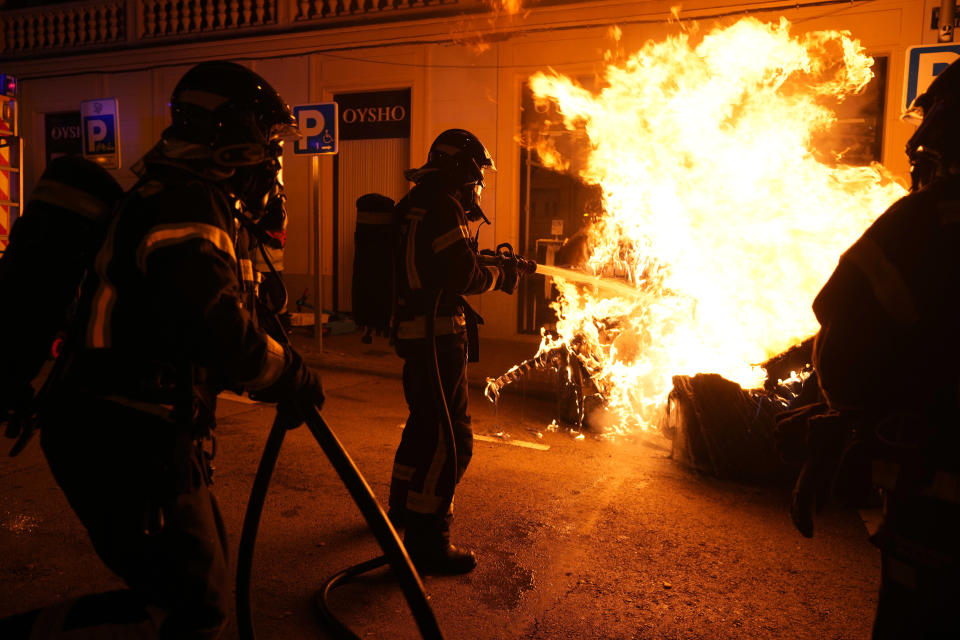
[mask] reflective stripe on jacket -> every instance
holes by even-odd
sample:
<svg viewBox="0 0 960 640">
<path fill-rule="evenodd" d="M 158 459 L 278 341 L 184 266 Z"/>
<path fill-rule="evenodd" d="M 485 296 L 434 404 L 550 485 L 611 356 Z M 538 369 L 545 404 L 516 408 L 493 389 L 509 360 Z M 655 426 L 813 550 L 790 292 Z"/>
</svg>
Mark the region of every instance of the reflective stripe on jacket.
<svg viewBox="0 0 960 640">
<path fill-rule="evenodd" d="M 432 312 L 433 293 L 443 290 L 440 315 L 458 316 L 458 296 L 487 292 L 494 287 L 499 272 L 478 264 L 477 253 L 470 240 L 467 219 L 460 203 L 437 182 L 428 181 L 414 187 L 397 205 L 404 218 L 401 235 L 401 249 L 398 268 L 400 288 L 399 305 L 400 321 L 410 321 Z"/>
<path fill-rule="evenodd" d="M 284 349 L 257 327 L 251 304 L 254 278 L 249 252 L 251 243 L 246 232 L 235 223 L 236 204 L 217 182 L 208 182 L 175 168 L 163 167 L 153 170 L 130 192 L 114 219 L 96 261 L 80 316 L 85 322 L 84 350 L 110 350 L 128 360 L 188 362 L 205 370 L 203 378 L 215 387 L 241 387 L 255 391 L 269 386 L 279 378 L 286 364 Z"/>
</svg>

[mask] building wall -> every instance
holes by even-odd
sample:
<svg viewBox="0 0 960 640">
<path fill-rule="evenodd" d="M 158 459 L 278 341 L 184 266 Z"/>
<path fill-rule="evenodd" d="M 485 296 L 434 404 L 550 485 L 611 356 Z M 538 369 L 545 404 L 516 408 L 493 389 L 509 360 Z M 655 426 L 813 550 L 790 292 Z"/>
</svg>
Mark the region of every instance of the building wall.
<svg viewBox="0 0 960 640">
<path fill-rule="evenodd" d="M 410 167 L 420 165 L 434 136 L 448 127 L 466 128 L 479 135 L 495 158 L 499 170 L 488 182 L 482 205 L 494 223 L 480 232 L 481 247 L 507 242 L 517 245 L 520 225 L 520 90 L 529 74 L 550 67 L 571 76 L 595 75 L 603 69 L 603 52 L 612 46 L 610 26 L 621 25 L 620 48 L 629 53 L 649 39 L 675 34 L 682 26 L 666 22 L 671 7 L 665 2 L 603 2 L 538 8 L 522 16 L 424 20 L 319 31 L 255 36 L 215 43 L 197 43 L 11 63 L 12 71 L 21 75 L 22 129 L 26 138 L 25 191 L 28 195 L 43 169 L 43 113 L 78 109 L 81 100 L 116 96 L 119 102 L 123 168 L 114 173 L 126 187 L 135 181 L 128 168 L 157 140 L 168 121 L 168 98 L 178 78 L 195 62 L 211 58 L 232 59 L 249 65 L 273 84 L 291 105 L 329 101 L 338 93 L 411 87 Z M 908 168 L 903 149 L 912 129 L 899 120 L 906 47 L 936 40 L 936 32 L 929 29 L 929 11 L 939 0 L 878 0 L 756 13 L 756 18 L 773 20 L 782 15 L 794 23 L 794 30 L 847 29 L 864 43 L 869 54 L 889 56 L 883 155 L 883 164 L 906 180 Z M 314 179 L 312 157 L 296 156 L 288 149 L 283 160 L 290 218 L 285 266 L 292 296 L 314 281 L 316 258 L 314 240 L 320 232 L 325 309 L 333 307 L 333 158 L 323 156 L 316 161 L 320 182 Z M 484 336 L 516 337 L 516 298 L 497 293 L 473 301 L 486 320 Z M 712 15 L 744 9 L 744 5 L 701 2 L 686 4 L 682 16 Z"/>
</svg>

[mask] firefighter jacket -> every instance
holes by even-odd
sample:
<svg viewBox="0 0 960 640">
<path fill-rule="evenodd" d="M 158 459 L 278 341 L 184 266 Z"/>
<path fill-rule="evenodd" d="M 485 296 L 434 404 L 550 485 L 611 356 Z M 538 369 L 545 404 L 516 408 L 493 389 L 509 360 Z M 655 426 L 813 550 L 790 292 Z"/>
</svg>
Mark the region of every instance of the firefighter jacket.
<svg viewBox="0 0 960 640">
<path fill-rule="evenodd" d="M 814 360 L 822 389 L 833 409 L 881 407 L 887 410 L 908 410 L 945 403 L 957 407 L 958 363 L 960 359 L 960 218 L 960 175 L 939 180 L 893 204 L 842 256 L 835 271 L 814 301 L 813 308 L 822 328 L 815 341 Z"/>
<path fill-rule="evenodd" d="M 17 219 L 11 231 L 9 246 L 0 255 L 0 298 L 19 304 L 20 313 L 0 313 L 0 334 L 7 338 L 0 364 L 0 421 L 5 408 L 33 397 L 29 386 L 51 354 L 56 335 L 68 325 L 71 311 L 86 270 L 101 244 L 115 204 L 123 194 L 123 189 L 107 171 L 91 161 L 71 156 L 64 156 L 51 161 L 30 195 L 24 214 Z"/>
<path fill-rule="evenodd" d="M 398 217 L 402 217 L 400 247 L 398 254 L 398 288 L 397 339 L 421 339 L 426 337 L 426 317 L 432 313 L 435 297 L 441 290 L 434 335 L 461 333 L 481 321 L 462 296 L 490 291 L 496 286 L 500 272 L 498 267 L 480 265 L 476 248 L 470 238 L 467 218 L 461 204 L 437 178 L 427 178 L 411 190 L 397 205 Z"/>
<path fill-rule="evenodd" d="M 257 327 L 253 303 L 254 273 L 249 253 L 253 242 L 237 221 L 241 204 L 229 195 L 222 182 L 174 162 L 149 162 L 149 155 L 140 181 L 125 197 L 110 226 L 82 299 L 80 335 L 70 368 L 72 384 L 95 394 L 135 404 L 173 404 L 187 389 L 193 400 L 200 398 L 212 417 L 216 394 L 225 388 L 253 391 L 268 388 L 280 378 L 291 357 L 280 344 Z"/>
</svg>

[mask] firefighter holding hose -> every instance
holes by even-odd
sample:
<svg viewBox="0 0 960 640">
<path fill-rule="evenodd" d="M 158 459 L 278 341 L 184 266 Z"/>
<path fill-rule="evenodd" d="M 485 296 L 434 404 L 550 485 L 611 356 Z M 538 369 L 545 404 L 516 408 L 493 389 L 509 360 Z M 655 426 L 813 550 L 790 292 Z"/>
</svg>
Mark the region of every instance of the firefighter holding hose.
<svg viewBox="0 0 960 640">
<path fill-rule="evenodd" d="M 264 79 L 243 66 L 227 62 L 204 62 L 190 69 L 175 86 L 170 103 L 173 123 L 135 168 L 141 180 L 122 198 L 86 280 L 67 350 L 65 371 L 56 396 L 42 412 L 41 444 L 54 476 L 106 565 L 126 582 L 128 589 L 91 595 L 0 621 L 0 638 L 57 637 L 215 638 L 224 626 L 232 595 L 223 522 L 210 489 L 216 397 L 223 389 L 245 390 L 262 401 L 321 406 L 324 394 L 318 377 L 291 348 L 268 335 L 258 324 L 250 248 L 256 243 L 248 229 L 278 196 L 282 141 L 297 134 L 294 117 L 281 97 Z"/>
<path fill-rule="evenodd" d="M 806 536 L 812 535 L 812 510 L 825 486 L 859 468 L 864 485 L 878 488 L 883 500 L 883 521 L 870 539 L 882 552 L 882 577 L 872 638 L 955 637 L 960 633 L 960 417 L 960 171 L 960 62 L 954 62 L 916 99 L 906 116 L 919 124 L 907 145 L 912 177 L 912 192 L 891 206 L 841 257 L 838 266 L 812 305 L 821 327 L 814 341 L 813 361 L 826 411 L 808 422 L 809 457 L 794 492 L 793 519 Z M 824 462 L 832 459 L 844 460 L 839 469 Z"/>
<path fill-rule="evenodd" d="M 404 359 L 403 386 L 410 413 L 395 457 L 389 500 L 389 514 L 396 528 L 406 527 L 405 545 L 419 572 L 426 574 L 459 574 L 471 571 L 476 565 L 474 553 L 451 545 L 449 530 L 455 488 L 471 460 L 473 438 L 468 410 L 467 361 L 476 361 L 477 325 L 482 321 L 462 296 L 496 290 L 512 294 L 520 277 L 535 270 L 535 264 L 521 257 L 479 252 L 469 233 L 469 222 L 488 221 L 480 206 L 485 172 L 495 170 L 493 159 L 478 138 L 467 130 L 453 129 L 442 132 L 431 145 L 426 164 L 405 174 L 415 187 L 397 204 L 397 217 L 402 217 L 400 249 L 397 262 L 398 294 L 395 327 L 396 351 Z"/>
</svg>

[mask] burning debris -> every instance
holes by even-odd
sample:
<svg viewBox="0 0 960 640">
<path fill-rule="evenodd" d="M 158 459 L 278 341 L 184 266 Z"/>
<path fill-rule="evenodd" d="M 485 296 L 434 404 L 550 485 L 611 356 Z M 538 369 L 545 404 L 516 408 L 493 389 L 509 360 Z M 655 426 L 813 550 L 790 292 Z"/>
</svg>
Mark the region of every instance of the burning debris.
<svg viewBox="0 0 960 640">
<path fill-rule="evenodd" d="M 761 365 L 769 376 L 763 388 L 745 390 L 738 384 L 715 374 L 698 374 L 694 376 L 673 376 L 673 385 L 659 427 L 673 440 L 672 457 L 679 462 L 715 477 L 745 480 L 776 479 L 793 481 L 798 468 L 784 461 L 784 443 L 777 433 L 775 419 L 777 414 L 807 402 L 806 396 L 816 385 L 804 385 L 811 372 L 810 362 L 812 338 Z"/>
<path fill-rule="evenodd" d="M 587 419 L 592 409 L 602 406 L 603 402 L 602 396 L 591 386 L 589 373 L 585 374 L 586 364 L 580 360 L 577 351 L 564 343 L 552 348 L 541 348 L 535 356 L 511 367 L 508 371 L 496 378 L 487 378 L 485 392 L 487 399 L 497 405 L 502 389 L 533 370 L 554 371 L 558 376 L 558 411 L 562 420 L 575 432 L 581 431 L 587 424 Z M 559 426 L 555 418 L 553 423 L 547 427 L 547 431 L 556 431 Z"/>
<path fill-rule="evenodd" d="M 503 374 L 495 378 L 487 378 L 484 394 L 487 399 L 496 404 L 498 401 L 501 390 L 510 383 L 514 382 L 531 370 L 538 369 L 557 368 L 556 361 L 568 350 L 565 345 L 557 348 L 539 352 L 533 357 L 513 366 Z"/>
<path fill-rule="evenodd" d="M 784 446 L 795 446 L 799 455 L 803 442 L 785 443 L 776 429 L 775 415 L 810 402 L 810 394 L 816 392 L 816 386 L 805 384 L 811 373 L 812 337 L 759 365 L 768 374 L 762 388 L 747 389 L 717 374 L 676 375 L 672 379 L 672 387 L 657 419 L 656 426 L 673 441 L 671 457 L 682 464 L 712 476 L 745 480 L 794 480 L 798 468 L 790 462 L 784 462 Z M 577 439 L 584 439 L 583 431 L 604 431 L 596 416 L 607 413 L 607 403 L 591 382 L 589 364 L 576 352 L 576 345 L 558 344 L 546 334 L 542 343 L 556 345 L 511 368 L 498 378 L 488 378 L 485 396 L 496 404 L 503 388 L 534 370 L 556 371 L 560 385 L 558 411 L 567 431 Z M 554 432 L 562 428 L 555 418 L 545 430 Z"/>
<path fill-rule="evenodd" d="M 545 333 L 537 356 L 493 381 L 492 394 L 527 369 L 548 364 L 565 353 L 615 416 L 614 432 L 654 427 L 680 375 L 707 371 L 744 388 L 760 388 L 765 378 L 761 363 L 816 332 L 817 324 L 809 305 L 843 251 L 903 190 L 881 166 L 849 166 L 840 157 L 813 148 L 813 140 L 837 120 L 831 105 L 862 90 L 872 77 L 872 61 L 851 34 L 829 31 L 792 35 L 786 19 L 770 24 L 747 18 L 700 35 L 695 27 L 663 42 L 649 42 L 627 59 L 606 69 L 604 89 L 591 93 L 560 73 L 537 73 L 529 81 L 536 99 L 555 103 L 567 129 L 583 131 L 589 139 L 589 155 L 578 177 L 602 190 L 603 215 L 589 227 L 587 270 L 605 279 L 618 278 L 629 295 L 555 274 L 557 327 Z M 705 381 L 681 376 L 680 387 L 698 393 Z"/>
</svg>

